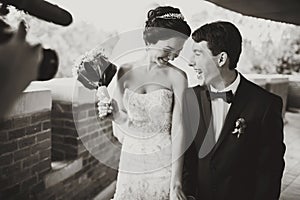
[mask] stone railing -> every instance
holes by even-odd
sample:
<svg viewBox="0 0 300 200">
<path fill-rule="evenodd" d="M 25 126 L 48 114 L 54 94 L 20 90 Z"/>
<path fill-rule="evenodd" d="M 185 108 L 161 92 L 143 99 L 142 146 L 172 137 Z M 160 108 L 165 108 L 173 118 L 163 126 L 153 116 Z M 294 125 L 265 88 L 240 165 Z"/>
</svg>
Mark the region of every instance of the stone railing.
<svg viewBox="0 0 300 200">
<path fill-rule="evenodd" d="M 246 79 L 247 78 L 251 81 L 262 87 L 267 90 L 281 97 L 283 102 L 283 108 L 282 113 L 284 118 L 287 106 L 287 100 L 289 84 L 289 80 L 288 76 L 282 75 L 270 75 L 252 74 L 245 74 Z"/>
<path fill-rule="evenodd" d="M 289 79 L 288 99 L 288 105 L 291 109 L 292 108 L 300 109 L 300 77 L 299 75 L 297 76 L 290 76 Z"/>
</svg>

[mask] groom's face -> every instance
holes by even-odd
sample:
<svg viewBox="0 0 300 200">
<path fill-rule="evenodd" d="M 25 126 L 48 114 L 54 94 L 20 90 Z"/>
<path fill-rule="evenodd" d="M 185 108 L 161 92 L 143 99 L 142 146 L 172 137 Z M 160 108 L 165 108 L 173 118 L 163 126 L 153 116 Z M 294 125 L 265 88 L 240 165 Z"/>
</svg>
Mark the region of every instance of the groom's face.
<svg viewBox="0 0 300 200">
<path fill-rule="evenodd" d="M 194 41 L 192 48 L 193 53 L 190 59 L 190 64 L 189 64 L 195 71 L 200 85 L 205 85 L 203 84 L 209 85 L 213 83 L 213 81 L 214 81 L 220 77 L 220 73 L 218 67 L 218 60 L 217 56 L 213 56 L 213 55 L 208 46 L 206 41 L 202 41 L 198 43 Z"/>
</svg>

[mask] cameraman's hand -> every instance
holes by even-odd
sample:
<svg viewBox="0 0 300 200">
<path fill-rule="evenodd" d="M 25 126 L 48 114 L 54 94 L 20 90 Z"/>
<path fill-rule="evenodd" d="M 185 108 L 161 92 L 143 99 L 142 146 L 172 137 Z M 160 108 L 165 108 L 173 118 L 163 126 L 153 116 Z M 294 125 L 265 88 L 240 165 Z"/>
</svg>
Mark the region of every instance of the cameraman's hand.
<svg viewBox="0 0 300 200">
<path fill-rule="evenodd" d="M 28 86 L 31 81 L 36 79 L 38 74 L 38 69 L 39 65 L 42 60 L 42 49 L 41 45 L 32 46 L 25 41 L 27 32 L 26 33 L 24 22 L 19 23 L 18 31 L 14 32 L 12 37 L 7 42 L 0 44 L 0 96 L 1 100 L 0 109 L 0 117 L 2 117 L 11 105 L 12 103 L 24 89 Z"/>
</svg>

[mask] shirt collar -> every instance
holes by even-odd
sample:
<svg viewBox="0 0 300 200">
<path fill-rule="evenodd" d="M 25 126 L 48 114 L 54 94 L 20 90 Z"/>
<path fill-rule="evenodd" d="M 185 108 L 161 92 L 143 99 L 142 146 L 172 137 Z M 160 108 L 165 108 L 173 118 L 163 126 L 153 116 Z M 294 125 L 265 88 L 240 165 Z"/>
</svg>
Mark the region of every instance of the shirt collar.
<svg viewBox="0 0 300 200">
<path fill-rule="evenodd" d="M 237 71 L 237 76 L 236 78 L 230 85 L 223 89 L 219 91 L 210 85 L 210 87 L 211 91 L 216 92 L 222 92 L 229 91 L 231 90 L 233 94 L 235 94 L 239 85 L 240 81 L 241 78 L 239 73 Z"/>
</svg>

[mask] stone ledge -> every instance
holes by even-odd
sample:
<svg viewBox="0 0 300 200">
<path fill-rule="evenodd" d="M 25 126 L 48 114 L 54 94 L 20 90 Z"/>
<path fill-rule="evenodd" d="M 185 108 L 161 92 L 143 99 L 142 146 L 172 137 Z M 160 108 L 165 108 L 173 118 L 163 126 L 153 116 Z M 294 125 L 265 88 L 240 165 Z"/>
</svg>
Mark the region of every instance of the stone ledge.
<svg viewBox="0 0 300 200">
<path fill-rule="evenodd" d="M 108 200 L 112 199 L 116 188 L 116 181 L 113 181 L 113 182 L 98 194 L 93 200 Z"/>
<path fill-rule="evenodd" d="M 52 99 L 55 101 L 66 102 L 76 104 L 95 103 L 97 99 L 96 98 L 96 90 L 90 90 L 86 88 L 78 81 L 74 78 L 56 78 L 48 81 L 36 81 L 31 84 L 42 86 L 51 90 Z"/>
<path fill-rule="evenodd" d="M 53 168 L 53 172 L 46 175 L 44 179 L 45 187 L 48 188 L 57 184 L 70 177 L 82 169 L 83 164 L 82 158 L 80 158 L 71 162 L 57 162 L 52 164 Z"/>
<path fill-rule="evenodd" d="M 39 86 L 31 84 L 30 84 L 17 99 L 14 104 L 10 110 L 5 116 L 4 118 L 11 118 L 17 116 L 24 115 L 41 111 L 49 110 L 50 112 L 52 105 L 51 92 L 49 89 Z"/>
</svg>

